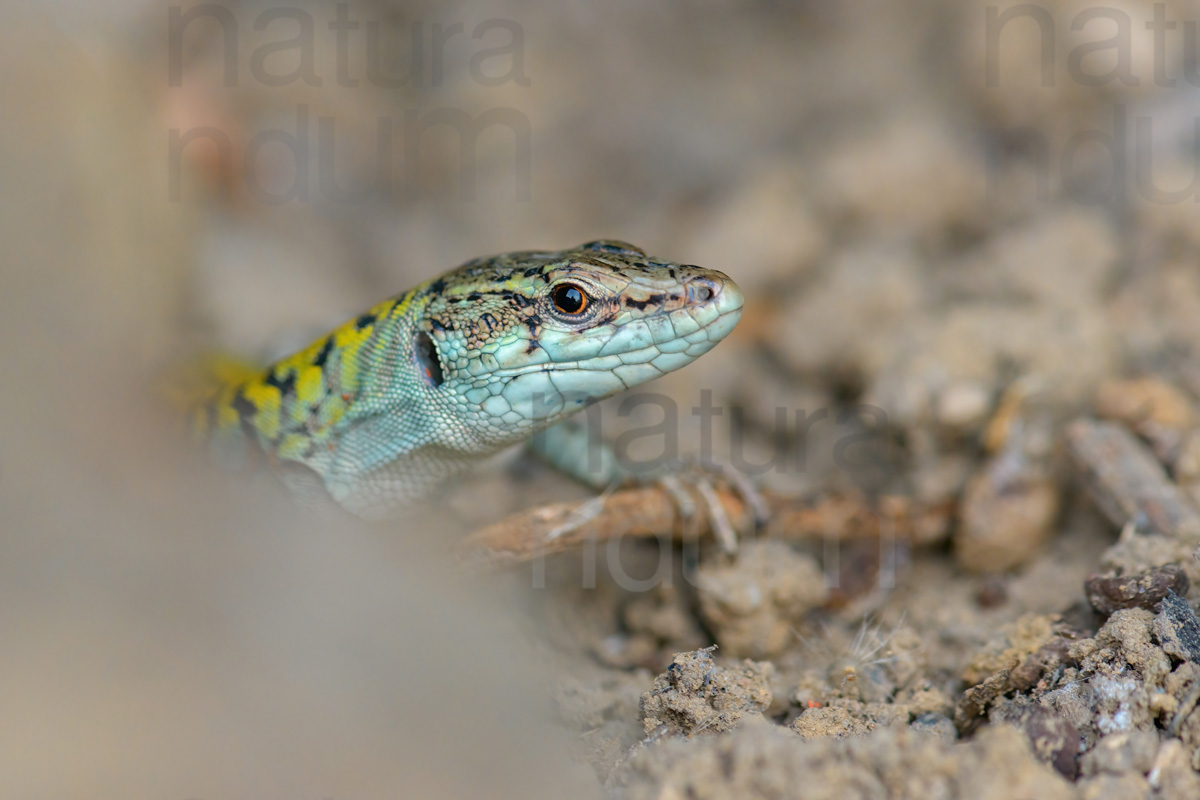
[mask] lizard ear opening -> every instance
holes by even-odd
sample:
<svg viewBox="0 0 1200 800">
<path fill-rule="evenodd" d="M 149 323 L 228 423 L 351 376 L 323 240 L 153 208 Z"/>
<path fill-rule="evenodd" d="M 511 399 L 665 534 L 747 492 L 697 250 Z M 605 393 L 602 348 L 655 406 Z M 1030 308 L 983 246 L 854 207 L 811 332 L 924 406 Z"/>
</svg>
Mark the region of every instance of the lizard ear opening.
<svg viewBox="0 0 1200 800">
<path fill-rule="evenodd" d="M 433 340 L 426 332 L 421 331 L 416 334 L 414 341 L 414 356 L 422 376 L 426 383 L 435 389 L 444 383 L 444 375 Z"/>
</svg>

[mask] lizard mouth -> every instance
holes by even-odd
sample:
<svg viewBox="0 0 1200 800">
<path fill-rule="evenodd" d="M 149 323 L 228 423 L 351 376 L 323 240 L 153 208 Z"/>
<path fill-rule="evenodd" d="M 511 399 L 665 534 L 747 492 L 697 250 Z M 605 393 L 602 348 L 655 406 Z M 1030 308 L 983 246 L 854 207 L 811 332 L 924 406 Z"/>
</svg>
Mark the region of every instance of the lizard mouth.
<svg viewBox="0 0 1200 800">
<path fill-rule="evenodd" d="M 627 323 L 626 326 L 641 326 L 630 333 L 631 341 L 642 340 L 640 345 L 587 357 L 547 361 L 500 369 L 490 373 L 489 382 L 503 384 L 500 392 L 508 408 L 527 422 L 546 425 L 590 404 L 655 379 L 687 365 L 712 349 L 733 329 L 741 315 L 740 297 L 732 304 L 682 336 L 651 337 L 653 327 L 646 324 L 658 317 L 651 317 Z M 673 331 L 671 324 L 660 321 L 660 330 Z"/>
<path fill-rule="evenodd" d="M 715 317 L 684 335 L 678 335 L 667 313 L 614 326 L 617 330 L 609 341 L 617 341 L 622 328 L 631 327 L 628 338 L 631 342 L 648 338 L 647 343 L 625 349 L 602 347 L 597 355 L 580 358 L 556 360 L 552 351 L 547 349 L 548 361 L 498 369 L 490 374 L 497 378 L 513 378 L 538 372 L 611 371 L 621 368 L 647 364 L 655 366 L 664 374 L 678 369 L 712 349 L 730 333 L 740 319 L 742 311 L 741 293 L 727 307 L 719 310 Z M 675 334 L 661 338 L 655 334 L 661 331 Z"/>
</svg>

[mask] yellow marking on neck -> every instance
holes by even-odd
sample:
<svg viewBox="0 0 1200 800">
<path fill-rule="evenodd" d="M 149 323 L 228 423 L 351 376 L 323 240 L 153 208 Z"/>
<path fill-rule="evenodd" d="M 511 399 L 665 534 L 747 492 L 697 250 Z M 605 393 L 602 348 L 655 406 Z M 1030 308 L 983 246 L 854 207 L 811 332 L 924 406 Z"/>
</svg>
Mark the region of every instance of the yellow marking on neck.
<svg viewBox="0 0 1200 800">
<path fill-rule="evenodd" d="M 320 367 L 308 366 L 299 370 L 296 382 L 296 397 L 298 402 L 306 410 L 319 402 L 322 398 L 325 391 L 323 371 Z"/>
<path fill-rule="evenodd" d="M 332 335 L 339 356 L 340 374 L 338 378 L 339 387 L 343 392 L 354 394 L 359 388 L 360 371 L 362 366 L 360 356 L 362 348 L 374 334 L 381 323 L 403 316 L 410 310 L 415 292 L 409 292 L 399 298 L 390 299 L 380 303 L 368 310 L 367 314 L 375 318 L 373 322 L 359 329 L 357 319 L 348 322 L 336 330 Z"/>
<path fill-rule="evenodd" d="M 240 429 L 241 420 L 233 404 L 238 388 L 237 384 L 232 384 L 225 387 L 220 391 L 218 399 L 214 404 L 216 411 L 216 428 L 218 432 L 227 434 Z"/>
<path fill-rule="evenodd" d="M 254 381 L 246 384 L 242 391 L 243 396 L 254 405 L 257 411 L 252 421 L 255 428 L 268 440 L 273 440 L 278 436 L 280 428 L 281 392 L 274 386 L 262 382 Z"/>
<path fill-rule="evenodd" d="M 277 448 L 278 457 L 284 460 L 301 461 L 309 449 L 312 441 L 310 437 L 301 433 L 289 433 L 282 438 Z"/>
<path fill-rule="evenodd" d="M 360 368 L 359 357 L 360 350 L 374 332 L 375 324 L 370 324 L 360 330 L 353 321 L 334 332 L 334 344 L 339 353 L 340 375 L 340 383 L 342 388 L 352 392 L 357 388 Z"/>
<path fill-rule="evenodd" d="M 229 436 L 242 433 L 242 421 L 235 404 L 240 396 L 254 407 L 255 413 L 248 421 L 265 440 L 280 438 L 283 428 L 283 397 L 278 387 L 267 382 L 273 375 L 279 383 L 294 374 L 294 403 L 289 405 L 290 422 L 309 426 L 311 433 L 290 433 L 283 436 L 277 451 L 282 458 L 297 459 L 306 451 L 313 439 L 319 439 L 345 415 L 348 405 L 342 395 L 357 392 L 362 367 L 361 351 L 380 323 L 407 314 L 416 295 L 415 290 L 398 297 L 383 301 L 365 312 L 375 320 L 359 330 L 357 318 L 350 320 L 332 332 L 315 340 L 303 349 L 276 362 L 264 370 L 227 357 L 212 357 L 201 362 L 169 388 L 180 406 L 193 409 L 192 432 L 199 438 L 216 435 Z M 333 387 L 326 383 L 324 367 L 315 364 L 324 350 L 327 363 L 337 363 L 340 369 Z M 213 409 L 212 417 L 206 410 L 209 406 Z"/>
</svg>

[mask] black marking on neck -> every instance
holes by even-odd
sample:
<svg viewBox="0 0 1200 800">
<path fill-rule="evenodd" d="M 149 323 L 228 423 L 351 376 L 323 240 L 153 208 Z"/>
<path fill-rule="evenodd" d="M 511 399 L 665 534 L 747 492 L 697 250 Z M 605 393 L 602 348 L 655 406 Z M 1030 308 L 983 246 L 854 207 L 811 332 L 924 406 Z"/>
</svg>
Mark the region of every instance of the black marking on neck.
<svg viewBox="0 0 1200 800">
<path fill-rule="evenodd" d="M 282 395 L 289 395 L 294 391 L 296 380 L 296 376 L 294 371 L 289 368 L 285 377 L 281 379 L 276 371 L 271 371 L 264 382 L 267 385 L 272 386 L 278 389 Z"/>
<path fill-rule="evenodd" d="M 252 419 L 258 410 L 257 406 L 246 397 L 244 393 L 244 389 L 239 389 L 232 400 L 231 405 L 243 422 L 247 422 Z"/>
<path fill-rule="evenodd" d="M 374 324 L 376 320 L 375 315 L 368 313 L 364 313 L 355 320 L 355 326 L 357 330 L 362 330 Z"/>
<path fill-rule="evenodd" d="M 244 437 L 251 443 L 257 446 L 260 442 L 257 430 L 253 423 L 253 419 L 259 410 L 244 394 L 244 387 L 237 390 L 231 403 L 232 407 L 238 415 L 241 429 Z"/>
<path fill-rule="evenodd" d="M 333 347 L 333 337 L 330 336 L 325 339 L 323 344 L 313 361 L 313 365 L 320 368 L 324 367 Z"/>
</svg>

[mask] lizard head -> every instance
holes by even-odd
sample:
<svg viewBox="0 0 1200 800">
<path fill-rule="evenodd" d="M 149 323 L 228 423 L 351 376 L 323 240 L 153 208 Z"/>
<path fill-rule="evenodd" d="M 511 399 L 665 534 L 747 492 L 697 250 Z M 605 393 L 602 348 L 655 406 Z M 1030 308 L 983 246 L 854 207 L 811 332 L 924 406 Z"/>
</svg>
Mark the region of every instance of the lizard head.
<svg viewBox="0 0 1200 800">
<path fill-rule="evenodd" d="M 461 428 L 457 437 L 465 449 L 497 448 L 520 440 L 590 404 L 681 368 L 707 352 L 729 334 L 740 318 L 744 298 L 735 283 L 721 272 L 655 259 L 630 244 L 605 239 L 564 251 L 511 253 L 472 261 L 421 288 L 427 300 L 414 328 L 412 354 L 422 381 L 423 399 L 441 420 L 454 420 Z"/>
</svg>

